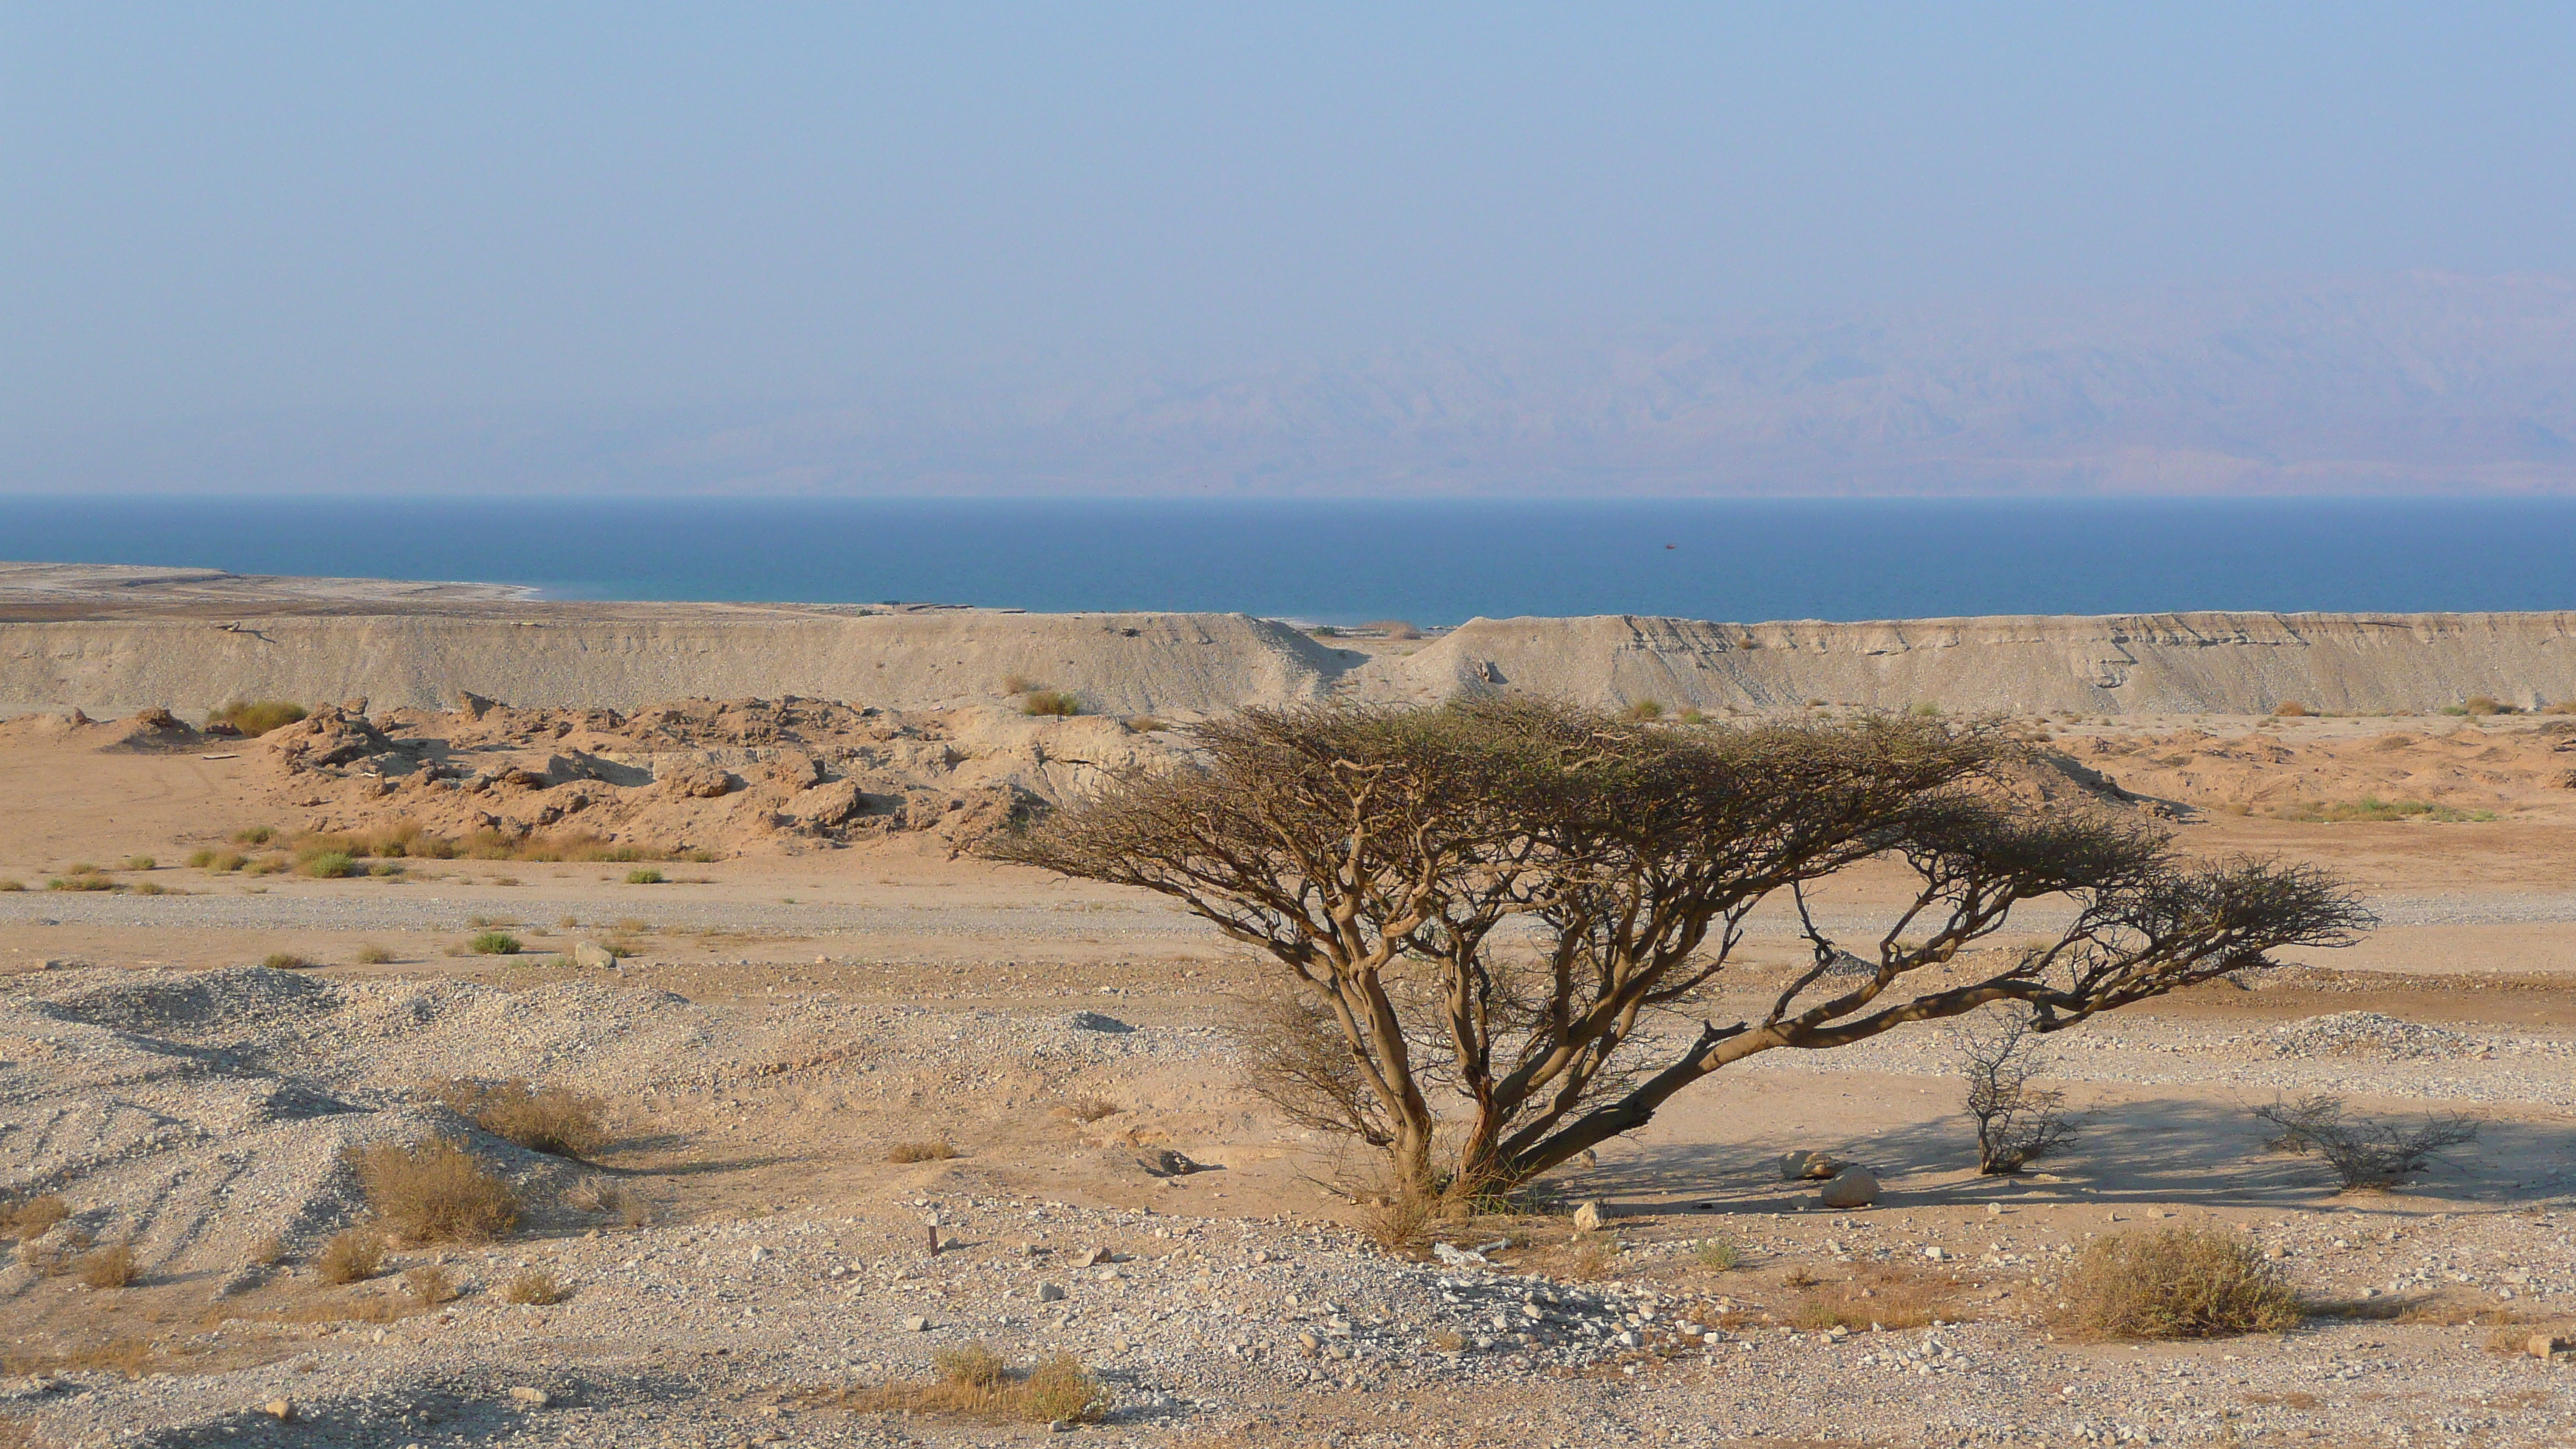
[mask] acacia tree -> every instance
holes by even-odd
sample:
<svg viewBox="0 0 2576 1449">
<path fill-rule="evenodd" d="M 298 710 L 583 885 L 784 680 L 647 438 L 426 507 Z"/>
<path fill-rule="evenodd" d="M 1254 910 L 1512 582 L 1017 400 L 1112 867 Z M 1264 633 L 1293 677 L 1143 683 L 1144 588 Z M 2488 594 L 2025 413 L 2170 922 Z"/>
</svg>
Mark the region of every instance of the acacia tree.
<svg viewBox="0 0 2576 1449">
<path fill-rule="evenodd" d="M 2209 977 L 2267 965 L 2279 946 L 2344 944 L 2369 920 L 2342 887 L 2318 870 L 2263 861 L 2187 862 L 2161 834 L 2125 817 L 2018 805 L 1996 782 L 2011 747 L 1990 729 L 1913 717 L 1717 728 L 1669 726 L 1547 704 L 1478 700 L 1425 709 L 1324 706 L 1250 710 L 1203 728 L 1193 764 L 1134 775 L 989 848 L 998 857 L 1164 894 L 1281 965 L 1296 994 L 1287 1010 L 1324 1040 L 1279 1048 L 1270 1063 L 1293 1111 L 1386 1149 L 1404 1185 L 1512 1187 L 1650 1119 L 1666 1100 L 1733 1061 L 1778 1048 L 1827 1049 L 2000 1001 L 2019 1002 L 2042 1034 Z M 1756 907 L 1786 892 L 1813 954 L 1760 1017 L 1722 1025 L 1705 1018 Z M 1900 862 L 1915 884 L 1866 955 L 1845 950 L 1814 924 L 1806 887 L 1873 858 Z M 2040 897 L 2071 909 L 2046 942 L 1990 960 L 1975 947 Z"/>
</svg>

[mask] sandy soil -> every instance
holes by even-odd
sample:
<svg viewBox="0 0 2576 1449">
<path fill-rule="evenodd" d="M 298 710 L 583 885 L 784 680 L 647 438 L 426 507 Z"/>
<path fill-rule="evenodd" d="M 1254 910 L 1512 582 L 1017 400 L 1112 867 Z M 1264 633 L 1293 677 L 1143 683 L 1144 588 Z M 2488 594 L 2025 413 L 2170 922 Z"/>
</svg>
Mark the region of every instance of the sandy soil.
<svg viewBox="0 0 2576 1449">
<path fill-rule="evenodd" d="M 739 810 L 756 785 L 617 817 L 620 832 L 686 834 L 720 848 L 630 885 L 630 862 L 409 858 L 401 875 L 324 880 L 181 865 L 247 827 L 363 829 L 410 805 L 349 761 L 293 770 L 276 741 L 137 740 L 130 727 L 15 728 L 0 738 L 0 881 L 0 1046 L 0 1189 L 60 1193 L 89 1237 L 137 1246 L 138 1284 L 94 1291 L 20 1263 L 0 1273 L 0 1415 L 60 1443 L 1003 1443 L 1046 1428 L 874 1411 L 844 1391 L 925 1378 L 933 1351 L 983 1341 L 1016 1358 L 1070 1350 L 1101 1373 L 1111 1413 L 1074 1435 L 1152 1444 L 1751 1442 L 1874 1445 L 2125 1442 L 2521 1445 L 2576 1442 L 2567 1366 L 2490 1351 L 2576 1315 L 2576 798 L 2551 720 L 2033 721 L 2068 758 L 2171 813 L 2192 849 L 2298 855 L 2347 871 L 2386 922 L 2368 941 L 2248 990 L 2214 986 L 2116 1015 L 2056 1042 L 2054 1075 L 2086 1122 L 2074 1149 L 2025 1179 L 1979 1179 L 1947 1047 L 1931 1032 L 1802 1060 L 1756 1059 L 1556 1185 L 1565 1202 L 1601 1202 L 1613 1247 L 1585 1252 L 1561 1216 L 1498 1225 L 1488 1262 L 1409 1263 L 1367 1242 L 1370 1209 L 1320 1185 L 1346 1167 L 1245 1089 L 1224 1031 L 1258 967 L 1158 901 L 978 863 L 938 829 L 743 828 L 668 811 Z M 459 1129 L 422 1083 L 515 1075 L 610 1100 L 618 1139 L 588 1167 L 493 1147 L 533 1207 L 520 1233 L 490 1248 L 407 1249 L 370 1283 L 324 1286 L 310 1259 L 357 1207 L 341 1147 Z M 2397 1308 L 2322 1318 L 2283 1336 L 2133 1348 L 2054 1336 L 2048 1285 L 2091 1235 L 2156 1221 L 2216 1221 L 2254 1235 L 2315 1295 Z M 2267 1152 L 2249 1107 L 2308 1090 L 2341 1092 L 2358 1112 L 2474 1111 L 2484 1134 L 2404 1192 L 2342 1196 L 2312 1160 Z M 1073 789 L 1048 728 L 939 723 L 978 788 Z M 1789 1148 L 1820 1148 L 1876 1166 L 1890 1190 L 1874 1209 L 1830 1213 L 1768 1169 Z M 1818 1297 L 1868 1291 L 1941 1320 L 1835 1337 L 1788 1326 Z M 482 720 L 380 719 L 455 759 L 495 745 L 493 776 L 526 766 L 527 742 Z M 1889 901 L 1888 880 L 1858 874 L 1822 898 L 1830 920 L 1864 920 Z M 463 1293 L 443 1306 L 413 1303 L 397 1274 L 437 1260 Z M 507 1306 L 500 1285 L 538 1268 L 571 1290 L 557 1306 Z M 1794 956 L 1786 921 L 1766 920 L 1748 945 L 1748 977 Z M 2315 819 L 2365 795 L 2438 807 L 2396 819 Z M 844 776 L 844 724 L 794 747 Z M 958 1157 L 895 1165 L 891 1145 L 945 1140 Z M 123 890 L 46 890 L 85 862 Z M 521 955 L 464 953 L 489 928 L 520 936 Z M 630 952 L 612 968 L 570 963 L 585 941 Z M 1696 1250 L 1716 1238 L 1742 1257 L 1718 1271 Z"/>
</svg>

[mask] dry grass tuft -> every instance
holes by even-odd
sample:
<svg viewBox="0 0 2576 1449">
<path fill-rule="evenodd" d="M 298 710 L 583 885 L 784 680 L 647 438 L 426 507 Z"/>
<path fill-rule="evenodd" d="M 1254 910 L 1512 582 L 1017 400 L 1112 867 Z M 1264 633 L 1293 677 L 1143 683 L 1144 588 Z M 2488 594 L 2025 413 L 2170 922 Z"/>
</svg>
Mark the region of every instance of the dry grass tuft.
<svg viewBox="0 0 2576 1449">
<path fill-rule="evenodd" d="M 103 1342 L 49 1352 L 31 1352 L 15 1348 L 0 1352 L 0 1374 L 21 1375 L 96 1372 L 116 1372 L 134 1379 L 164 1367 L 160 1353 L 153 1344 L 141 1338 L 121 1336 Z M 0 1449 L 6 1449 L 11 1441 L 0 1437 Z M 23 1439 L 19 1443 L 33 1444 L 35 1440 Z"/>
<path fill-rule="evenodd" d="M 564 1203 L 577 1211 L 614 1216 L 624 1227 L 637 1228 L 649 1225 L 653 1218 L 651 1203 L 642 1195 L 608 1178 L 593 1175 L 583 1177 L 565 1191 Z"/>
<path fill-rule="evenodd" d="M 1078 1098 L 1058 1109 L 1061 1114 L 1078 1123 L 1089 1124 L 1117 1114 L 1125 1110 L 1121 1104 L 1103 1097 L 1087 1096 Z"/>
<path fill-rule="evenodd" d="M 301 705 L 279 700 L 241 701 L 228 701 L 209 712 L 207 723 L 210 731 L 220 726 L 245 737 L 256 737 L 307 718 L 308 711 Z"/>
<path fill-rule="evenodd" d="M 490 1133 L 525 1149 L 578 1160 L 602 1150 L 609 1141 L 603 1101 L 556 1086 L 537 1088 L 522 1079 L 488 1085 L 452 1079 L 431 1088 L 441 1102 Z"/>
<path fill-rule="evenodd" d="M 313 1261 L 317 1274 L 325 1284 L 343 1285 L 371 1279 L 381 1269 L 386 1247 L 382 1235 L 368 1228 L 351 1227 L 333 1236 Z"/>
<path fill-rule="evenodd" d="M 369 1228 L 353 1226 L 333 1235 L 311 1259 L 318 1280 L 327 1285 L 342 1286 L 372 1280 L 382 1268 L 387 1249 L 383 1236 Z"/>
<path fill-rule="evenodd" d="M 2283 700 L 2276 705 L 2271 712 L 2275 716 L 2287 718 L 2306 717 L 2311 712 L 2303 703 L 2293 700 Z"/>
<path fill-rule="evenodd" d="M 264 968 L 274 970 L 298 970 L 311 969 L 316 963 L 301 955 L 289 952 L 275 952 L 263 958 L 261 964 Z"/>
<path fill-rule="evenodd" d="M 132 1285 L 141 1274 L 137 1257 L 130 1245 L 119 1243 L 94 1250 L 80 1259 L 73 1270 L 78 1281 L 88 1288 L 101 1290 L 125 1288 Z"/>
<path fill-rule="evenodd" d="M 405 1293 L 424 1308 L 436 1307 L 455 1300 L 461 1292 L 443 1267 L 432 1264 L 413 1268 L 403 1275 L 402 1282 Z"/>
<path fill-rule="evenodd" d="M 1943 1278 L 1892 1267 L 1871 1266 L 1860 1269 L 1852 1279 L 1828 1283 L 1810 1281 L 1784 1316 L 1793 1327 L 1822 1332 L 1838 1325 L 1853 1331 L 1865 1331 L 1873 1324 L 1886 1329 L 1922 1328 L 1936 1321 L 1961 1322 L 1974 1315 L 1958 1294 L 1958 1286 Z"/>
<path fill-rule="evenodd" d="M 835 1397 L 840 1406 L 862 1412 L 951 1414 L 997 1423 L 1079 1423 L 1099 1417 L 1101 1386 L 1071 1354 L 1046 1355 L 1025 1371 L 1015 1371 L 991 1348 L 979 1344 L 935 1353 L 936 1382 L 846 1392 Z"/>
<path fill-rule="evenodd" d="M 887 1159 L 890 1163 L 905 1164 L 950 1160 L 959 1156 L 957 1149 L 944 1139 L 896 1142 L 888 1148 Z"/>
<path fill-rule="evenodd" d="M 67 1203 L 59 1196 L 47 1194 L 17 1201 L 0 1208 L 0 1231 L 21 1242 L 41 1236 L 71 1216 Z"/>
<path fill-rule="evenodd" d="M 518 1273 L 501 1286 L 500 1295 L 504 1301 L 514 1305 L 543 1306 L 562 1302 L 568 1291 L 551 1275 L 535 1269 Z"/>
<path fill-rule="evenodd" d="M 1023 696 L 1022 713 L 1032 716 L 1072 717 L 1081 713 L 1079 697 L 1070 691 L 1042 689 L 1028 692 Z"/>
<path fill-rule="evenodd" d="M 354 961 L 360 964 L 388 964 L 397 959 L 391 950 L 380 945 L 368 944 L 358 948 L 353 957 Z"/>
<path fill-rule="evenodd" d="M 286 1244 L 280 1236 L 272 1234 L 259 1240 L 252 1245 L 245 1258 L 249 1265 L 260 1267 L 271 1267 L 283 1261 L 287 1254 Z"/>
<path fill-rule="evenodd" d="M 1713 1272 L 1724 1272 L 1740 1267 L 1743 1255 L 1736 1244 L 1726 1238 L 1712 1238 L 1701 1241 L 1693 1251 L 1694 1260 L 1703 1268 Z"/>
<path fill-rule="evenodd" d="M 2113 1234 L 2090 1243 L 2068 1276 L 2063 1291 L 2066 1326 L 2084 1336 L 2121 1339 L 2170 1339 L 2286 1331 L 2304 1318 L 2303 1304 L 2278 1270 L 2241 1236 L 2216 1229 L 2176 1227 L 2159 1230 Z"/>
<path fill-rule="evenodd" d="M 516 1226 L 522 1212 L 515 1192 L 457 1140 L 441 1139 L 417 1145 L 382 1142 L 370 1144 L 353 1152 L 355 1166 L 369 1204 L 377 1219 L 404 1237 L 416 1241 L 484 1242 L 503 1236 Z"/>
<path fill-rule="evenodd" d="M 1621 1244 L 1608 1234 L 1593 1232 L 1577 1232 L 1570 1244 L 1570 1253 L 1566 1268 L 1566 1276 L 1579 1281 L 1596 1281 L 1610 1276 L 1623 1249 Z"/>
</svg>

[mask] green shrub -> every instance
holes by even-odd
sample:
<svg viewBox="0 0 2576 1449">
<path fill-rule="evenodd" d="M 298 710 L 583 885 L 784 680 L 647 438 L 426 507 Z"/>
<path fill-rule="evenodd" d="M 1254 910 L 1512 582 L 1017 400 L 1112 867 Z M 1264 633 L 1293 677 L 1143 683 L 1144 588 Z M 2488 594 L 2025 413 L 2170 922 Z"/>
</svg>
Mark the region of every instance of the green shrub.
<svg viewBox="0 0 2576 1449">
<path fill-rule="evenodd" d="M 630 871 L 625 878 L 626 883 L 633 885 L 646 885 L 664 883 L 666 878 L 660 870 L 647 867 Z"/>
<path fill-rule="evenodd" d="M 522 949 L 522 943 L 517 937 L 501 931 L 484 931 L 471 938 L 467 945 L 473 953 L 483 955 L 517 955 Z"/>
<path fill-rule="evenodd" d="M 208 726 L 227 726 L 246 737 L 256 737 L 307 718 L 308 710 L 286 700 L 230 701 L 209 713 Z"/>
<path fill-rule="evenodd" d="M 272 826 L 252 826 L 236 831 L 232 837 L 233 843 L 248 846 L 257 846 L 266 844 L 275 839 L 279 832 Z"/>
<path fill-rule="evenodd" d="M 363 869 L 348 855 L 334 851 L 321 853 L 305 858 L 301 864 L 301 871 L 316 878 L 329 879 L 344 878 L 363 874 Z"/>
</svg>

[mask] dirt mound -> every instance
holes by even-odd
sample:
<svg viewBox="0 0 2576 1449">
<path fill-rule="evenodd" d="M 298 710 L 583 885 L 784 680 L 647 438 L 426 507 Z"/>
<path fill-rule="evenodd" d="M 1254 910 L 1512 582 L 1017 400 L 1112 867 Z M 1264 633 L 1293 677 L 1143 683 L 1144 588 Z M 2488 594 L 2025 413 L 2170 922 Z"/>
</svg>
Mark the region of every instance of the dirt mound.
<svg viewBox="0 0 2576 1449">
<path fill-rule="evenodd" d="M 821 700 L 686 700 L 627 713 L 606 709 L 518 709 L 470 695 L 453 712 L 394 710 L 372 718 L 331 707 L 261 738 L 281 803 L 311 812 L 306 829 L 360 833 L 402 824 L 442 838 L 523 841 L 547 833 L 648 854 L 800 849 L 915 832 L 939 839 L 954 853 L 1110 773 L 1170 759 L 1168 737 L 1100 717 L 1037 718 L 991 706 L 902 715 Z"/>
<path fill-rule="evenodd" d="M 69 1226 L 100 1243 L 133 1243 L 148 1274 L 201 1277 L 218 1289 L 255 1278 L 254 1246 L 272 1237 L 292 1250 L 308 1249 L 362 1208 L 346 1150 L 369 1141 L 459 1136 L 518 1184 L 540 1222 L 576 1168 L 480 1134 L 422 1090 L 423 1084 L 456 1077 L 523 1077 L 596 1090 L 659 1077 L 724 1044 L 700 1012 L 675 997 L 572 983 L 519 994 L 450 981 L 331 982 L 258 967 L 195 973 L 106 970 L 38 973 L 11 979 L 0 1010 L 0 1195 L 60 1194 L 75 1211 Z M 0 1294 L 24 1293 L 38 1280 L 26 1266 L 0 1270 Z"/>
</svg>

